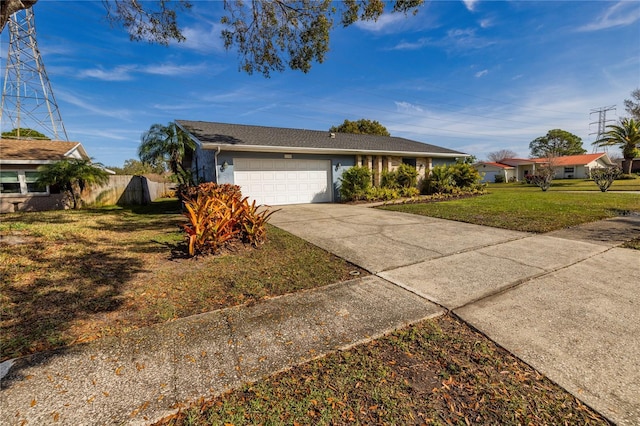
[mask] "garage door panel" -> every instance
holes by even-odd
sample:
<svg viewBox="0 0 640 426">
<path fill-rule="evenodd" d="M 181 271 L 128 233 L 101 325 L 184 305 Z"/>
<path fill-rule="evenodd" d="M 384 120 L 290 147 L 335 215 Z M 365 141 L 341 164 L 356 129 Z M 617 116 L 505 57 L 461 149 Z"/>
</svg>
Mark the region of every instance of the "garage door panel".
<svg viewBox="0 0 640 426">
<path fill-rule="evenodd" d="M 331 164 L 329 160 L 270 159 L 234 159 L 234 179 L 236 184 L 240 186 L 243 194 L 260 204 L 276 205 L 281 204 L 292 204 L 316 202 L 330 202 L 332 198 L 330 179 L 331 179 Z"/>
</svg>

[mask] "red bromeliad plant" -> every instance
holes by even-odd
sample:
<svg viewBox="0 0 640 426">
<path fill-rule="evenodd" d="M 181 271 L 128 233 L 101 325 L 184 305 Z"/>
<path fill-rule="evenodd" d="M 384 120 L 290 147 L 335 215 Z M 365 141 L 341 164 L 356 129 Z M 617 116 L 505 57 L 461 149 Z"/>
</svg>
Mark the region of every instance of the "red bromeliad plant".
<svg viewBox="0 0 640 426">
<path fill-rule="evenodd" d="M 266 223 L 273 212 L 261 206 L 256 206 L 255 201 L 250 205 L 247 197 L 242 197 L 240 189 L 237 185 L 206 183 L 194 187 L 186 188 L 181 194 L 186 211 L 184 215 L 190 220 L 183 227 L 187 235 L 189 256 L 207 253 L 216 254 L 227 244 L 235 240 L 257 246 L 266 240 Z"/>
</svg>

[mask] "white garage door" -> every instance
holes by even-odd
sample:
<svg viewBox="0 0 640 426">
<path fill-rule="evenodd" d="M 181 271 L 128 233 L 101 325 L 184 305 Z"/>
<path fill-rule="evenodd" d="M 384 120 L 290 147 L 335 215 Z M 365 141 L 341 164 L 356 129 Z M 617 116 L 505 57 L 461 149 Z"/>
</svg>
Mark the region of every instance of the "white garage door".
<svg viewBox="0 0 640 426">
<path fill-rule="evenodd" d="M 245 159 L 238 158 L 233 160 L 234 168 L 234 183 L 240 186 L 243 195 L 248 196 L 259 204 L 274 205 L 311 203 L 332 201 L 332 194 L 330 182 L 331 174 L 331 162 L 326 160 L 276 159 Z"/>
</svg>

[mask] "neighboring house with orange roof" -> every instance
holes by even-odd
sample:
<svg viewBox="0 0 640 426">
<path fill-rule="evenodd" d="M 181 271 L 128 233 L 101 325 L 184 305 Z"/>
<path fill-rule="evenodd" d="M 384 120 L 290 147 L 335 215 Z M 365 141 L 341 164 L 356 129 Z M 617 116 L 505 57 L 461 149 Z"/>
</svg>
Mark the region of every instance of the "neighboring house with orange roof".
<svg viewBox="0 0 640 426">
<path fill-rule="evenodd" d="M 56 162 L 66 158 L 89 159 L 88 155 L 81 143 L 61 141 L 0 139 L 0 212 L 4 213 L 21 210 L 30 211 L 63 208 L 63 195 L 54 188 L 39 186 L 35 183 L 38 175 L 37 168 L 42 165 Z"/>
<path fill-rule="evenodd" d="M 474 164 L 474 166 L 482 176 L 482 182 L 488 182 L 493 183 L 501 180 L 508 183 L 511 180 L 515 180 L 516 172 L 516 168 L 508 165 L 495 162 L 490 162 L 478 162 Z"/>
<path fill-rule="evenodd" d="M 507 182 L 512 175 L 518 181 L 526 180 L 526 176 L 536 174 L 536 169 L 546 165 L 551 164 L 555 172 L 555 178 L 568 179 L 588 179 L 592 170 L 599 168 L 604 168 L 614 166 L 615 164 L 606 153 L 595 153 L 593 154 L 587 154 L 555 157 L 551 160 L 547 158 L 533 158 L 527 159 L 511 158 L 503 159 L 499 163 L 483 162 L 479 162 L 474 165 L 477 170 L 481 172 L 486 169 L 485 182 L 492 182 L 491 177 L 495 177 L 495 171 L 501 168 L 510 177 L 506 179 Z"/>
</svg>

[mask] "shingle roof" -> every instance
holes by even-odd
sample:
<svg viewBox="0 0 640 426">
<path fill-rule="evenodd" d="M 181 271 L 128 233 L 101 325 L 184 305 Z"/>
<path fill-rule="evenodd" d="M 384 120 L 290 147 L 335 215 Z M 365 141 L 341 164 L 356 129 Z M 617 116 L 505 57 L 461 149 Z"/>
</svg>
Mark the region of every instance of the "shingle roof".
<svg viewBox="0 0 640 426">
<path fill-rule="evenodd" d="M 479 162 L 475 164 L 482 164 L 496 167 L 504 169 L 513 169 L 514 167 L 509 165 L 496 162 Z"/>
<path fill-rule="evenodd" d="M 592 154 L 588 154 L 557 157 L 553 159 L 553 164 L 557 166 L 584 165 L 590 163 L 593 161 L 597 160 L 605 155 L 605 153 L 596 153 Z"/>
<path fill-rule="evenodd" d="M 28 140 L 0 139 L 0 161 L 5 162 L 33 161 L 37 162 L 54 161 L 66 158 L 76 149 L 82 157 L 88 159 L 88 155 L 80 143 L 75 142 L 40 140 Z"/>
<path fill-rule="evenodd" d="M 587 154 L 553 157 L 553 166 L 575 166 L 588 164 L 606 155 L 606 153 L 595 153 L 591 154 Z M 535 158 L 527 159 L 509 158 L 502 160 L 502 163 L 513 166 L 524 164 L 543 164 L 549 162 L 548 158 Z"/>
<path fill-rule="evenodd" d="M 468 155 L 461 152 L 404 138 L 344 133 L 335 133 L 335 138 L 327 131 L 310 130 L 270 127 L 198 121 L 176 120 L 177 124 L 201 143 L 219 146 L 228 150 L 232 148 L 245 150 L 250 147 L 263 148 L 319 149 L 323 150 L 348 151 L 367 153 L 387 152 L 437 154 L 451 157 Z"/>
</svg>

